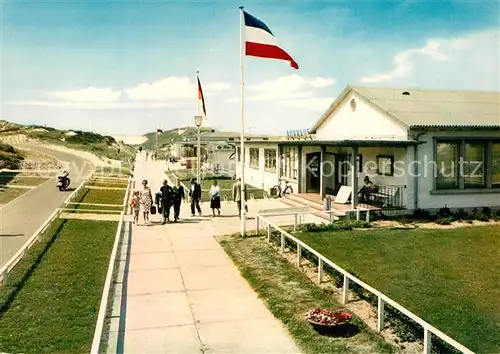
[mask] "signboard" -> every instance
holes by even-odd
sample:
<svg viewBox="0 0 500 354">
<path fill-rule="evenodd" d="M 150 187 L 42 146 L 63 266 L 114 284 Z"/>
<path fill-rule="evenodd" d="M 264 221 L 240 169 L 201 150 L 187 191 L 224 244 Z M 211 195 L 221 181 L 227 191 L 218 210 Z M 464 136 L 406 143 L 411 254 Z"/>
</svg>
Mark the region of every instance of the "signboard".
<svg viewBox="0 0 500 354">
<path fill-rule="evenodd" d="M 306 129 L 287 130 L 287 139 L 290 140 L 308 140 L 308 139 L 312 140 L 312 136 L 309 132 L 309 128 L 304 128 Z"/>
</svg>

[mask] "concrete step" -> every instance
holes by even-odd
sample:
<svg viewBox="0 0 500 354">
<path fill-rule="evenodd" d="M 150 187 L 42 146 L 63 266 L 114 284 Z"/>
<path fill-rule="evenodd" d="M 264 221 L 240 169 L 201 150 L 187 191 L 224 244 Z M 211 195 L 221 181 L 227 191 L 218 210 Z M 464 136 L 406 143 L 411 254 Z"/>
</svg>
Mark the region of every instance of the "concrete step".
<svg viewBox="0 0 500 354">
<path fill-rule="evenodd" d="M 281 198 L 281 202 L 288 205 L 295 207 L 301 207 L 299 206 L 309 205 L 307 204 L 303 204 L 296 200 L 295 199 L 287 197 L 283 198 Z M 330 222 L 330 214 L 323 211 L 317 210 L 319 211 L 315 211 L 311 212 L 311 214 L 320 218 L 328 222 Z M 338 217 L 334 215 L 334 220 L 338 220 Z M 301 198 L 300 198 L 300 199 L 304 200 Z"/>
</svg>

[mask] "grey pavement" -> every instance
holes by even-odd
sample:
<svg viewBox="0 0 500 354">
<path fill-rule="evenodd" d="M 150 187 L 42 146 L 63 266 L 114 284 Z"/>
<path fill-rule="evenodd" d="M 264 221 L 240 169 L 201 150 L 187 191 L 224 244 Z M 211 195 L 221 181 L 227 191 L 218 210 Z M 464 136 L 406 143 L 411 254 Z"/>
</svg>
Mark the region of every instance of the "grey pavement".
<svg viewBox="0 0 500 354">
<path fill-rule="evenodd" d="M 190 217 L 189 203 L 183 203 L 181 210 L 181 223 L 160 225 L 161 218 L 158 214 L 151 218 L 153 224 L 149 226 L 141 225 L 132 227 L 130 236 L 122 246 L 122 265 L 114 300 L 108 347 L 108 353 L 299 353 L 298 349 L 281 322 L 273 316 L 241 275 L 214 237 L 216 235 L 239 232 L 239 224 L 235 203 L 222 203 L 222 217 L 211 218 L 208 204 L 202 203 L 203 217 Z M 146 162 L 139 157 L 135 172 L 136 186 L 140 186 L 140 181 L 145 178 L 149 180 L 153 193 L 159 189 L 166 167 L 164 162 Z M 257 208 L 282 208 L 283 204 L 276 200 L 255 202 L 251 201 L 249 206 L 251 218 Z M 249 226 L 255 226 L 255 221 L 249 221 Z"/>
<path fill-rule="evenodd" d="M 70 187 L 68 191 L 60 192 L 55 185 L 56 181 L 54 177 L 36 188 L 29 191 L 19 198 L 7 204 L 0 206 L 0 267 L 12 257 L 24 244 L 33 234 L 68 197 L 71 193 L 71 189 L 77 187 L 83 180 L 92 168 L 92 165 L 87 161 L 74 155 L 53 150 L 43 147 L 28 145 L 21 145 L 18 147 L 33 149 L 50 154 L 62 161 L 71 162 L 69 168 L 71 183 Z"/>
</svg>

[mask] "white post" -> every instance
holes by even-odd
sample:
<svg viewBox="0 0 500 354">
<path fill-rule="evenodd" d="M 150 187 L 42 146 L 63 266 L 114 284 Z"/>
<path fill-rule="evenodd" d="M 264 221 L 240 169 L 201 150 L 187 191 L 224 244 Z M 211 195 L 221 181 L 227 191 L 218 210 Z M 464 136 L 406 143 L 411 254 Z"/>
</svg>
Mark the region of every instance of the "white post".
<svg viewBox="0 0 500 354">
<path fill-rule="evenodd" d="M 377 325 L 377 329 L 379 332 L 382 331 L 382 330 L 384 326 L 384 313 L 385 303 L 379 295 L 378 300 L 378 312 Z"/>
<path fill-rule="evenodd" d="M 280 253 L 283 254 L 285 249 L 285 237 L 282 231 L 281 236 L 281 240 Z"/>
<path fill-rule="evenodd" d="M 431 337 L 431 333 L 425 326 L 424 328 L 424 349 L 423 353 L 426 354 L 430 354 L 431 352 L 432 342 Z"/>
<path fill-rule="evenodd" d="M 241 127 L 240 146 L 241 180 L 241 226 L 240 224 L 241 232 L 241 236 L 245 236 L 246 232 L 246 203 L 245 188 L 244 165 L 245 167 L 244 158 L 244 137 L 245 133 L 244 112 L 245 105 L 244 104 L 244 55 L 246 54 L 245 47 L 245 39 L 244 34 L 245 28 L 243 6 L 240 6 L 240 63 L 241 99 L 241 112 L 240 121 Z"/>
<path fill-rule="evenodd" d="M 348 297 L 349 283 L 349 279 L 346 274 L 345 276 L 344 274 L 343 288 L 342 299 L 342 303 L 345 304 L 348 302 Z"/>
<path fill-rule="evenodd" d="M 269 223 L 267 225 L 267 242 L 270 243 L 271 239 L 271 227 Z"/>
<path fill-rule="evenodd" d="M 200 126 L 198 126 L 197 129 L 197 183 L 200 184 L 200 172 L 201 156 L 201 152 L 200 131 Z"/>
<path fill-rule="evenodd" d="M 297 212 L 294 216 L 294 229 L 292 230 L 297 231 L 298 221 L 298 216 Z"/>
<path fill-rule="evenodd" d="M 320 257 L 318 260 L 318 280 L 317 278 L 318 284 L 321 284 L 323 280 L 323 261 Z"/>
<path fill-rule="evenodd" d="M 301 262 L 302 248 L 300 244 L 297 244 L 297 267 L 300 268 Z"/>
</svg>

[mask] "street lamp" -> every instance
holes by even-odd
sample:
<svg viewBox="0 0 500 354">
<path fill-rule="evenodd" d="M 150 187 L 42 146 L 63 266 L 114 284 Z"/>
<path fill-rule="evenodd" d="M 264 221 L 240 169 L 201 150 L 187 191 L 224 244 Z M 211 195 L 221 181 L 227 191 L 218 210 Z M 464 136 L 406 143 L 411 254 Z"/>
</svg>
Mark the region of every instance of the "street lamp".
<svg viewBox="0 0 500 354">
<path fill-rule="evenodd" d="M 195 124 L 197 128 L 197 182 L 199 185 L 200 181 L 200 173 L 201 155 L 200 130 L 202 124 L 203 118 L 203 116 L 197 115 L 193 118 L 195 118 Z"/>
</svg>

